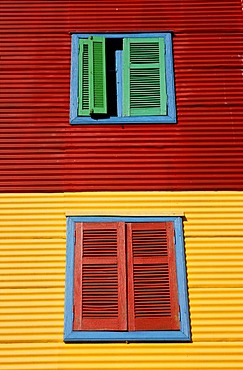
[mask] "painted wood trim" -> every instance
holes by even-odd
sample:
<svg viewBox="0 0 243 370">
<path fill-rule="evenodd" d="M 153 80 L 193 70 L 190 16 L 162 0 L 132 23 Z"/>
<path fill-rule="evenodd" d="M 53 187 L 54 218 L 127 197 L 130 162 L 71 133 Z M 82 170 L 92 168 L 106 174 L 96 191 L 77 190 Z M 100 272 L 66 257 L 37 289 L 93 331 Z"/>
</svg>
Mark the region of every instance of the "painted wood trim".
<svg viewBox="0 0 243 370">
<path fill-rule="evenodd" d="M 183 217 L 185 216 L 185 212 L 181 211 L 166 211 L 162 212 L 158 211 L 158 215 L 154 215 L 156 211 L 152 211 L 154 212 L 144 210 L 143 213 L 143 217 L 153 217 L 155 216 L 164 217 L 168 220 L 168 217 Z M 67 210 L 65 213 L 66 216 L 74 216 L 81 217 L 85 216 L 92 217 L 96 217 L 97 212 L 84 210 Z M 130 217 L 128 216 L 135 217 L 141 217 L 141 211 L 139 211 L 136 215 L 136 211 L 128 211 L 124 210 L 120 216 L 123 217 Z M 102 211 L 98 213 L 100 213 L 100 217 L 119 217 L 115 215 L 111 215 L 107 216 L 107 211 Z M 117 215 L 117 211 L 115 211 L 116 213 Z M 104 213 L 104 215 L 101 214 Z"/>
<path fill-rule="evenodd" d="M 131 123 L 136 124 L 140 124 L 144 122 L 149 123 L 177 123 L 176 112 L 175 98 L 174 75 L 172 44 L 172 38 L 170 33 L 132 33 L 110 34 L 92 34 L 72 34 L 71 70 L 70 100 L 70 124 L 127 124 Z M 78 40 L 81 38 L 87 38 L 90 36 L 99 36 L 109 38 L 134 38 L 132 37 L 140 38 L 157 37 L 164 38 L 165 44 L 165 61 L 167 93 L 168 114 L 163 116 L 150 116 L 116 117 L 112 117 L 107 119 L 97 120 L 90 117 L 82 117 L 77 115 L 78 103 L 77 96 L 78 98 Z"/>
<path fill-rule="evenodd" d="M 123 90 L 122 86 L 123 82 L 122 74 L 123 56 L 123 51 L 119 50 L 117 50 L 115 54 L 116 68 L 116 79 L 117 97 L 117 115 L 118 117 L 122 117 L 122 112 L 123 100 L 122 93 L 123 95 Z"/>
<path fill-rule="evenodd" d="M 125 341 L 146 342 L 144 341 L 171 342 L 190 341 L 191 337 L 189 315 L 185 258 L 184 243 L 182 229 L 182 221 L 180 217 L 120 217 L 67 217 L 67 246 L 66 269 L 65 313 L 64 328 L 64 342 L 73 342 L 77 341 L 81 342 L 96 341 L 120 342 Z M 166 222 L 168 221 L 173 222 L 175 230 L 176 254 L 177 276 L 178 289 L 179 293 L 178 296 L 181 314 L 180 323 L 180 330 L 166 331 L 148 331 L 126 332 L 113 332 L 101 331 L 97 332 L 89 331 L 72 331 L 72 325 L 73 317 L 72 313 L 73 307 L 73 287 L 74 283 L 73 279 L 74 259 L 74 224 L 77 222 Z"/>
</svg>

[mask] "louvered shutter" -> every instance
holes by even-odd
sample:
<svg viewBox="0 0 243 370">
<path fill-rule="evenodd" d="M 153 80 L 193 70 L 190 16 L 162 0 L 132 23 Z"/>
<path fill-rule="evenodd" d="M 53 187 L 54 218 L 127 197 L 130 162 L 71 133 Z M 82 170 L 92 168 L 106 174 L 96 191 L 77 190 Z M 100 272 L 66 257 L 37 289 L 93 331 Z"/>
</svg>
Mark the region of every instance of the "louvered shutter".
<svg viewBox="0 0 243 370">
<path fill-rule="evenodd" d="M 127 228 L 128 280 L 128 330 L 179 330 L 179 313 L 177 283 L 176 272 L 174 242 L 173 224 L 170 221 L 165 223 L 141 223 L 127 224 Z"/>
<path fill-rule="evenodd" d="M 79 95 L 78 114 L 81 115 L 87 116 L 91 114 L 103 114 L 107 113 L 106 69 L 105 41 L 104 37 L 92 36 L 88 39 L 79 39 Z"/>
<path fill-rule="evenodd" d="M 106 85 L 106 67 L 105 44 L 105 37 L 100 37 L 94 36 L 90 38 L 91 40 L 91 56 L 90 54 L 89 64 L 91 76 L 90 87 L 90 113 L 103 113 L 103 114 L 107 113 Z"/>
<path fill-rule="evenodd" d="M 125 228 L 124 223 L 76 223 L 75 263 L 74 286 L 74 319 L 73 330 L 114 330 L 118 331 L 127 329 L 126 305 L 126 286 L 125 263 L 125 245 L 124 236 Z"/>
<path fill-rule="evenodd" d="M 139 116 L 162 115 L 167 115 L 167 109 L 166 81 L 165 76 L 165 47 L 163 38 L 124 38 L 123 57 L 123 116 Z"/>
<path fill-rule="evenodd" d="M 79 42 L 79 64 L 78 71 L 79 75 L 78 82 L 79 80 L 78 93 L 78 115 L 88 116 L 90 113 L 90 86 L 89 88 L 90 80 L 90 70 L 89 66 L 90 46 L 90 41 L 87 39 L 80 39 Z"/>
</svg>

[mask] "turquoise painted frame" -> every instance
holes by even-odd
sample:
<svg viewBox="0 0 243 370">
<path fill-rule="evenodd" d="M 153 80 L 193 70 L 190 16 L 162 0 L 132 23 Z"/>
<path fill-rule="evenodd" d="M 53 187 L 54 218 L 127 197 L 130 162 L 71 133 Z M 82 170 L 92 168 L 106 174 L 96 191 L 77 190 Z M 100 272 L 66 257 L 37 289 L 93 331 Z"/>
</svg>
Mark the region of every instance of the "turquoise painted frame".
<svg viewBox="0 0 243 370">
<path fill-rule="evenodd" d="M 174 75 L 172 41 L 172 34 L 168 32 L 166 33 L 157 33 L 117 33 L 111 34 L 107 33 L 105 34 L 100 33 L 76 34 L 72 34 L 71 59 L 71 70 L 70 93 L 70 123 L 74 125 L 77 124 L 139 124 L 145 123 L 149 124 L 154 123 L 177 123 L 174 77 Z M 87 38 L 92 35 L 95 36 L 102 36 L 106 38 L 128 38 L 134 37 L 138 38 L 155 37 L 159 37 L 164 38 L 165 44 L 165 58 L 166 78 L 167 100 L 167 110 L 168 114 L 163 116 L 153 116 L 119 117 L 120 116 L 101 119 L 96 119 L 89 117 L 78 116 L 78 49 L 79 39 Z M 118 106 L 121 106 L 121 102 L 118 101 Z"/>
<path fill-rule="evenodd" d="M 140 217 L 112 216 L 102 216 L 98 217 L 90 216 L 71 216 L 67 218 L 67 238 L 66 261 L 66 274 L 65 297 L 64 332 L 64 341 L 67 342 L 140 342 L 187 342 L 191 341 L 191 336 L 189 310 L 188 293 L 184 244 L 182 217 Z M 103 331 L 72 331 L 73 313 L 73 306 L 74 284 L 73 278 L 74 274 L 74 231 L 76 222 L 170 222 L 174 222 L 175 236 L 176 259 L 178 290 L 178 297 L 180 308 L 180 331 L 145 331 L 125 332 Z"/>
</svg>

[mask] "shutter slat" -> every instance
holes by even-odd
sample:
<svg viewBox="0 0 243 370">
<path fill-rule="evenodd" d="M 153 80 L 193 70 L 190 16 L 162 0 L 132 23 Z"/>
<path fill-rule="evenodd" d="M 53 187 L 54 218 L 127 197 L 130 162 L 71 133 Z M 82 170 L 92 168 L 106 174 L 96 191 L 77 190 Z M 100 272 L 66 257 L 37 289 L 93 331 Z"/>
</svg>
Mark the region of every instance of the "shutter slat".
<svg viewBox="0 0 243 370">
<path fill-rule="evenodd" d="M 173 223 L 168 222 L 164 223 L 141 223 L 127 224 L 128 270 L 128 292 L 129 320 L 128 324 L 129 330 L 179 330 L 179 315 L 178 296 L 176 274 L 173 228 Z"/>
<path fill-rule="evenodd" d="M 124 38 L 124 77 L 123 116 L 132 116 L 167 115 L 167 103 L 166 86 L 165 73 L 164 40 L 161 38 Z"/>
<path fill-rule="evenodd" d="M 125 246 L 124 235 L 125 229 L 123 223 L 76 223 L 76 230 L 75 261 L 75 280 L 74 284 L 75 288 L 74 301 L 75 310 L 74 317 L 74 330 L 126 330 L 127 326 L 126 311 L 126 287 L 125 264 Z"/>
</svg>

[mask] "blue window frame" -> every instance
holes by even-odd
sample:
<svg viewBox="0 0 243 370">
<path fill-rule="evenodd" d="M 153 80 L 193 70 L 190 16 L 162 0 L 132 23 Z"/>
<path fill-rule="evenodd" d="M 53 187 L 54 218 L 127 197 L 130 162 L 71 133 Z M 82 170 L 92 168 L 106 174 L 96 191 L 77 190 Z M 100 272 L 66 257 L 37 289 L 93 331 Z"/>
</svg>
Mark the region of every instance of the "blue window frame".
<svg viewBox="0 0 243 370">
<path fill-rule="evenodd" d="M 67 218 L 67 243 L 66 266 L 65 308 L 64 339 L 65 342 L 88 342 L 105 341 L 120 342 L 124 341 L 145 342 L 153 341 L 162 342 L 183 342 L 191 340 L 187 286 L 186 270 L 183 231 L 183 226 L 181 217 L 114 217 L 107 216 L 101 217 L 85 217 L 73 216 Z M 178 289 L 178 302 L 180 310 L 180 330 L 168 330 L 124 331 L 93 331 L 73 330 L 73 315 L 74 293 L 74 287 L 75 283 L 74 279 L 75 241 L 75 231 L 76 223 L 115 223 L 119 222 L 132 223 L 145 223 L 168 222 L 173 223 L 177 281 Z"/>
<path fill-rule="evenodd" d="M 70 124 L 103 124 L 156 123 L 176 123 L 176 109 L 175 98 L 174 75 L 173 63 L 172 40 L 172 35 L 169 33 L 126 33 L 122 34 L 72 34 L 72 41 L 71 70 L 70 109 Z M 167 97 L 162 109 L 164 111 L 155 115 L 144 113 L 133 113 L 124 108 L 124 101 L 132 89 L 130 83 L 127 79 L 124 65 L 128 66 L 130 62 L 124 63 L 127 58 L 127 53 L 123 50 L 121 45 L 129 44 L 133 40 L 142 41 L 142 39 L 163 41 L 164 54 L 163 63 L 164 65 L 160 67 L 160 74 L 162 72 L 162 76 L 159 80 L 164 79 L 163 86 L 165 86 L 163 95 Z M 80 43 L 87 44 L 90 38 L 104 39 L 107 46 L 106 52 L 107 70 L 106 76 L 107 82 L 107 100 L 108 104 L 111 108 L 106 114 L 82 115 L 80 111 L 80 77 L 81 71 L 79 55 Z M 109 69 L 115 69 L 114 87 L 109 76 L 113 76 L 114 74 L 109 74 Z M 139 68 L 140 61 L 134 68 Z M 150 104 L 149 97 L 147 103 L 147 107 Z M 139 103 L 141 108 L 143 100 Z M 141 56 L 142 47 L 139 52 Z M 160 100 L 165 99 L 161 96 Z M 110 63 L 114 63 L 114 67 Z M 161 65 L 161 58 L 159 63 Z"/>
</svg>

